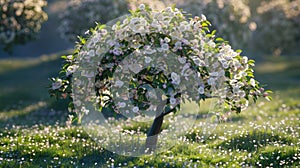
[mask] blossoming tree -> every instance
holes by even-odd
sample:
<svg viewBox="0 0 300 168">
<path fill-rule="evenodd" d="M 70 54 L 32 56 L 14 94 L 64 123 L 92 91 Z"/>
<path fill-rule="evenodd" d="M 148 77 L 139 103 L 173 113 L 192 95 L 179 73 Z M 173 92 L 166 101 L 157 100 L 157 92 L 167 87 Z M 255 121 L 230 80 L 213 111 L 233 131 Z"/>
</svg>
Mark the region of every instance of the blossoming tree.
<svg viewBox="0 0 300 168">
<path fill-rule="evenodd" d="M 17 0 L 0 0 L 0 45 L 2 45 L 5 51 L 11 52 L 13 46 L 19 44 L 23 44 L 35 38 L 36 38 L 36 34 L 40 31 L 42 23 L 47 20 L 47 14 L 42 10 L 48 3 L 44 0 L 23 0 L 25 1 Z"/>
<path fill-rule="evenodd" d="M 221 39 L 215 37 L 214 32 L 210 33 L 209 29 L 210 23 L 203 14 L 201 17 L 187 18 L 179 9 L 169 7 L 160 11 L 153 10 L 147 6 L 141 4 L 138 9 L 111 26 L 99 25 L 92 30 L 89 39 L 81 38 L 80 43 L 73 54 L 68 56 L 62 56 L 66 61 L 60 77 L 52 79 L 53 83 L 50 89 L 50 94 L 59 97 L 69 97 L 74 100 L 71 104 L 79 121 L 93 110 L 87 107 L 92 104 L 101 112 L 108 111 L 115 114 L 111 116 L 132 117 L 139 115 L 143 115 L 143 111 L 152 108 L 155 112 L 155 118 L 147 135 L 146 147 L 154 150 L 157 140 L 156 135 L 160 133 L 163 122 L 165 116 L 180 111 L 180 102 L 189 101 L 199 102 L 216 96 L 223 100 L 222 105 L 225 109 L 239 113 L 247 107 L 250 99 L 256 100 L 260 96 L 268 97 L 254 77 L 253 71 L 254 61 L 249 59 L 245 56 L 241 56 L 241 51 L 234 51 L 229 44 Z M 152 94 L 150 88 L 155 88 Z"/>
</svg>

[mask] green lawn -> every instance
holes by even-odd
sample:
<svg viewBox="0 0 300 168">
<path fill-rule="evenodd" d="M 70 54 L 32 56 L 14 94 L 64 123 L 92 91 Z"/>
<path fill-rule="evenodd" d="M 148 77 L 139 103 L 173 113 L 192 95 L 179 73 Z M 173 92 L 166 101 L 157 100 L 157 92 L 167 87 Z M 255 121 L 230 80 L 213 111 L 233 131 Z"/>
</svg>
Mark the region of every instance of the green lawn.
<svg viewBox="0 0 300 168">
<path fill-rule="evenodd" d="M 300 57 L 290 57 L 268 58 L 257 64 L 256 73 L 259 82 L 268 84 L 267 88 L 274 91 L 273 101 L 269 102 L 262 100 L 255 104 L 251 104 L 250 108 L 240 114 L 231 114 L 226 122 L 221 122 L 208 138 L 202 138 L 201 129 L 196 127 L 187 133 L 184 140 L 178 140 L 178 144 L 166 151 L 153 156 L 133 157 L 127 157 L 118 155 L 106 150 L 92 139 L 80 126 L 66 127 L 67 114 L 67 101 L 58 101 L 48 96 L 47 89 L 49 83 L 48 78 L 56 75 L 62 63 L 58 55 L 43 56 L 35 59 L 0 60 L 0 163 L 0 167 L 133 167 L 222 167 L 300 167 Z M 148 126 L 136 124 L 127 127 L 129 129 L 136 129 Z M 208 107 L 204 104 L 204 109 Z"/>
</svg>

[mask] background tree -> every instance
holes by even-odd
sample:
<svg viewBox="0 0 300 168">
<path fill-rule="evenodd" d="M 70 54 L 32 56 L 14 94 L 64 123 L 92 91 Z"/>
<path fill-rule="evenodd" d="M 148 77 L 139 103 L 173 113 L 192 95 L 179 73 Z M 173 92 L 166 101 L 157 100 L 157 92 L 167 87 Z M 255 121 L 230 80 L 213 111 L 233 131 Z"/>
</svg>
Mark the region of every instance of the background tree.
<svg viewBox="0 0 300 168">
<path fill-rule="evenodd" d="M 265 53 L 271 53 L 275 55 L 280 55 L 281 53 L 290 54 L 299 51 L 297 46 L 299 46 L 300 42 L 300 0 L 265 0 L 263 1 L 248 1 L 249 5 L 252 9 L 252 20 L 257 24 L 257 29 L 253 32 L 252 39 L 253 48 Z"/>
<path fill-rule="evenodd" d="M 125 14 L 128 12 L 128 5 L 126 1 L 122 0 L 100 0 L 102 1 L 96 0 L 72 0 L 68 2 L 65 12 L 61 12 L 60 19 L 61 24 L 58 30 L 62 38 L 72 41 L 76 41 L 78 35 L 83 36 L 85 35 L 85 33 L 89 28 L 94 27 L 96 22 L 104 24 L 109 21 Z"/>
<path fill-rule="evenodd" d="M 12 52 L 13 47 L 19 44 L 23 44 L 36 38 L 38 32 L 40 31 L 42 23 L 48 19 L 47 14 L 43 10 L 47 3 L 45 0 L 0 0 L 0 44 L 5 51 Z"/>
<path fill-rule="evenodd" d="M 174 0 L 178 8 L 181 8 L 194 16 L 199 16 L 203 13 L 212 23 L 212 29 L 217 30 L 217 35 L 223 37 L 224 39 L 229 41 L 231 45 L 235 48 L 245 48 L 249 44 L 248 42 L 251 36 L 251 31 L 249 27 L 251 23 L 250 21 L 251 15 L 250 9 L 245 0 Z"/>
</svg>

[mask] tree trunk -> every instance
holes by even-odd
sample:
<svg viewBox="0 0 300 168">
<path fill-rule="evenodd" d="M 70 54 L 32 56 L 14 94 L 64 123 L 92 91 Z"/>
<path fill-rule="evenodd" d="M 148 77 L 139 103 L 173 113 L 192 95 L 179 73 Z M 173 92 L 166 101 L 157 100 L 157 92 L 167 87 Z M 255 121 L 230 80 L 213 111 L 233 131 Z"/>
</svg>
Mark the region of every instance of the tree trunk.
<svg viewBox="0 0 300 168">
<path fill-rule="evenodd" d="M 152 125 L 147 135 L 147 137 L 145 147 L 147 151 L 147 153 L 150 153 L 155 151 L 157 143 L 158 138 L 158 134 L 160 133 L 163 122 L 163 117 L 156 117 L 154 120 Z"/>
<path fill-rule="evenodd" d="M 145 145 L 145 150 L 147 150 L 146 154 L 147 153 L 150 153 L 155 151 L 157 143 L 158 136 L 161 130 L 161 129 L 163 122 L 163 117 L 162 113 L 164 113 L 164 107 L 166 103 L 166 101 L 163 101 L 162 98 L 161 94 L 158 94 L 157 92 L 157 97 L 161 104 L 157 106 L 155 119 L 154 120 L 150 129 L 147 135 L 147 137 Z"/>
</svg>

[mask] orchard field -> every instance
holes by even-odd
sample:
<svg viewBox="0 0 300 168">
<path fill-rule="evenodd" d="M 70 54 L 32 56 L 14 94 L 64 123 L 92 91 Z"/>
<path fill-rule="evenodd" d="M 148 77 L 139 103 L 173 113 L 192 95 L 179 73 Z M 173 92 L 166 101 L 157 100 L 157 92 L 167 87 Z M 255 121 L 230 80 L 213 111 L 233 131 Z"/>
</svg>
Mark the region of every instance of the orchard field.
<svg viewBox="0 0 300 168">
<path fill-rule="evenodd" d="M 0 0 L 0 139 L 0 168 L 26 167 L 30 168 L 41 167 L 157 167 L 249 167 L 300 167 L 300 54 L 299 50 L 300 40 L 300 0 L 295 0 L 185 0 L 155 0 L 151 1 L 141 0 L 74 0 L 70 1 L 48 0 L 28 0 L 24 1 L 10 0 Z M 178 139 L 172 140 L 177 142 L 161 152 L 137 157 L 119 155 L 95 140 L 82 124 L 77 122 L 79 111 L 76 115 L 68 109 L 70 98 L 60 90 L 70 84 L 57 85 L 58 78 L 54 79 L 65 66 L 61 74 L 68 74 L 67 78 L 76 71 L 72 66 L 77 64 L 66 57 L 73 54 L 74 58 L 79 56 L 73 53 L 78 35 L 82 36 L 81 41 L 85 41 L 89 35 L 94 35 L 91 28 L 96 26 L 95 22 L 105 23 L 125 14 L 129 14 L 128 10 L 140 10 L 132 16 L 140 16 L 140 11 L 147 10 L 148 6 L 140 6 L 142 2 L 150 7 L 156 9 L 174 12 L 176 8 L 165 8 L 173 5 L 191 14 L 186 16 L 199 15 L 186 23 L 181 17 L 177 17 L 185 24 L 179 29 L 189 29 L 187 25 L 192 24 L 191 32 L 201 31 L 205 35 L 198 40 L 212 45 L 206 56 L 216 55 L 226 43 L 217 43 L 217 37 L 222 37 L 227 40 L 233 49 L 244 49 L 241 55 L 246 55 L 251 59 L 255 60 L 254 72 L 255 78 L 264 89 L 274 91 L 269 95 L 273 98 L 270 102 L 261 96 L 255 104 L 251 99 L 248 108 L 240 113 L 227 111 L 211 130 L 209 134 L 204 133 L 201 123 L 205 123 L 205 116 L 212 111 L 212 104 L 214 99 L 201 100 L 200 109 L 197 114 L 189 112 L 194 110 L 194 105 L 189 105 L 178 111 L 179 117 L 190 116 L 196 120 L 192 128 L 180 135 Z M 121 129 L 125 132 L 147 134 L 152 123 L 138 122 L 132 122 Z M 165 119 L 161 129 L 165 130 L 175 125 L 185 128 L 190 124 L 183 120 L 175 122 Z M 153 40 L 161 50 L 164 44 L 168 51 L 179 43 L 171 44 L 170 39 Z M 244 75 L 246 85 L 253 89 L 240 97 L 248 97 L 251 91 L 261 89 L 256 85 L 251 85 L 252 73 Z M 115 55 L 119 56 L 124 51 L 113 50 L 109 53 L 115 61 Z M 137 20 L 135 30 L 129 33 L 145 30 Z M 49 97 L 54 93 L 58 93 L 68 99 Z M 213 31 L 205 32 L 206 27 L 217 30 L 216 38 Z M 245 57 L 235 56 L 236 60 L 242 62 Z M 229 79 L 232 71 L 228 67 L 224 68 L 229 74 Z M 100 134 L 106 135 L 105 130 L 100 130 Z M 164 143 L 168 145 L 172 142 L 167 139 Z M 246 59 L 247 69 L 251 62 Z M 178 51 L 182 50 L 183 41 L 179 47 Z M 206 18 L 211 22 L 212 26 L 206 22 Z M 174 29 L 166 24 L 168 30 Z M 128 40 L 127 45 L 135 40 Z M 116 45 L 118 50 L 123 45 Z"/>
<path fill-rule="evenodd" d="M 193 130 L 186 135 L 186 142 L 175 146 L 168 151 L 159 154 L 155 156 L 146 156 L 139 158 L 120 156 L 107 151 L 89 137 L 80 126 L 66 126 L 67 112 L 67 104 L 63 101 L 55 102 L 55 99 L 49 99 L 47 92 L 48 79 L 57 72 L 61 63 L 60 54 L 43 56 L 33 59 L 19 59 L 11 60 L 5 59 L 0 61 L 1 93 L 0 97 L 1 107 L 0 118 L 1 122 L 0 139 L 0 167 L 7 167 L 108 167 L 129 167 L 138 166 L 170 167 L 210 167 L 251 167 L 298 167 L 300 163 L 300 127 L 299 123 L 300 111 L 300 81 L 299 70 L 300 59 L 296 57 L 290 57 L 270 58 L 257 62 L 256 73 L 261 82 L 269 84 L 268 88 L 274 90 L 273 101 L 263 101 L 251 105 L 249 109 L 240 114 L 231 114 L 226 122 L 220 123 L 210 137 L 202 142 L 197 139 L 197 130 Z M 134 125 L 131 129 L 137 129 L 138 125 Z M 37 71 L 39 75 L 31 76 Z"/>
</svg>

